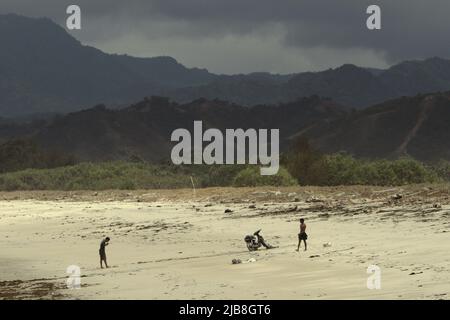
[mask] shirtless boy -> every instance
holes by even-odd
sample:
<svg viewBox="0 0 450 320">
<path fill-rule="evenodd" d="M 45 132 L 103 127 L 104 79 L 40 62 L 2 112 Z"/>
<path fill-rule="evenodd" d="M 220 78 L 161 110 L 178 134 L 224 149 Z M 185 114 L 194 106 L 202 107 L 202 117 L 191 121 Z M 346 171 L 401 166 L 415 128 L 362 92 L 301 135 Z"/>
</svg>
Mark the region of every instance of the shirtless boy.
<svg viewBox="0 0 450 320">
<path fill-rule="evenodd" d="M 307 243 L 306 241 L 308 237 L 306 233 L 306 225 L 304 222 L 304 218 L 300 219 L 300 232 L 298 235 L 298 246 L 296 250 L 298 252 L 302 241 L 304 242 L 304 247 L 305 247 L 304 251 L 308 250 L 307 249 Z"/>
</svg>

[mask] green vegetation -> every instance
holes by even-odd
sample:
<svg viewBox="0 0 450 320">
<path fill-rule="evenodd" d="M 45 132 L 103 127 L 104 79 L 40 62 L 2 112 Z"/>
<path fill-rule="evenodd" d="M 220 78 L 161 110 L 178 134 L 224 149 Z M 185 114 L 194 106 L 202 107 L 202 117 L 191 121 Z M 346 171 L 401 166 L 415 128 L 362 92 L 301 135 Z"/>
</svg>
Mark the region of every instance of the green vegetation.
<svg viewBox="0 0 450 320">
<path fill-rule="evenodd" d="M 81 163 L 76 165 L 49 169 L 28 169 L 21 171 L 0 174 L 0 190 L 6 191 L 21 190 L 79 190 L 134 189 L 183 188 L 192 188 L 191 176 L 197 188 L 205 187 L 224 186 L 285 185 L 291 185 L 296 182 L 283 168 L 279 174 L 266 179 L 259 175 L 259 167 L 239 166 L 190 166 L 156 165 L 144 163 L 120 162 L 108 162 L 104 163 Z"/>
<path fill-rule="evenodd" d="M 296 180 L 293 178 L 285 168 L 280 168 L 280 169 L 277 175 L 268 176 L 264 176 L 260 175 L 260 167 L 249 167 L 242 170 L 234 177 L 233 182 L 233 186 L 240 187 L 248 186 L 252 187 L 269 185 L 274 186 L 291 186 L 297 184 Z"/>
<path fill-rule="evenodd" d="M 76 162 L 73 157 L 57 153 L 58 152 L 50 152 L 44 151 L 40 148 L 33 141 L 22 139 L 14 139 L 0 144 L 0 173 L 16 171 L 31 168 L 54 168 L 63 166 L 72 165 Z"/>
<path fill-rule="evenodd" d="M 312 148 L 305 139 L 300 139 L 295 144 L 289 153 L 284 156 L 282 162 L 294 178 L 296 178 L 300 185 L 336 186 L 341 185 L 390 185 L 394 186 L 410 184 L 427 183 L 450 181 L 450 164 L 447 162 L 442 162 L 436 166 L 428 166 L 420 162 L 410 158 L 404 158 L 393 160 L 372 160 L 356 159 L 349 155 L 340 153 L 336 154 L 326 155 L 321 154 Z"/>
<path fill-rule="evenodd" d="M 324 155 L 319 161 L 312 165 L 311 170 L 307 184 L 336 186 L 339 185 L 391 185 L 395 186 L 400 185 L 437 182 L 439 180 L 432 170 L 426 167 L 421 163 L 412 159 L 406 158 L 395 160 L 376 160 L 372 161 L 364 160 L 358 160 L 348 155 L 340 154 Z"/>
<path fill-rule="evenodd" d="M 196 188 L 226 186 L 279 186 L 306 185 L 328 186 L 349 185 L 401 185 L 450 181 L 450 162 L 442 161 L 432 166 L 424 164 L 411 158 L 404 158 L 393 160 L 372 160 L 356 159 L 349 155 L 340 153 L 328 155 L 321 154 L 312 148 L 306 140 L 300 138 L 282 158 L 282 166 L 276 176 L 260 176 L 260 166 L 239 165 L 191 166 L 176 166 L 169 164 L 151 164 L 138 160 L 131 162 L 75 163 L 72 158 L 40 151 L 33 143 L 21 140 L 16 140 L 0 145 L 0 190 L 6 191 L 21 190 L 91 190 L 124 189 L 191 188 L 193 179 Z M 25 167 L 30 169 L 20 170 Z"/>
<path fill-rule="evenodd" d="M 450 161 L 442 160 L 441 159 L 438 163 L 433 166 L 433 170 L 438 177 L 446 181 L 450 181 Z"/>
</svg>

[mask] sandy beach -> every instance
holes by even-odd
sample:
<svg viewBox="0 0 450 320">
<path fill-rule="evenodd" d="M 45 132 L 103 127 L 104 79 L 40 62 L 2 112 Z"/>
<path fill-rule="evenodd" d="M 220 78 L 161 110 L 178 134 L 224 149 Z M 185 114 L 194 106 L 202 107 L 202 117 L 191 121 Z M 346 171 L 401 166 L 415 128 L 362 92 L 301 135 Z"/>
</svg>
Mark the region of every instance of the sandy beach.
<svg viewBox="0 0 450 320">
<path fill-rule="evenodd" d="M 0 298 L 5 299 L 450 299 L 450 202 L 448 186 L 421 186 L 393 188 L 357 187 L 322 188 L 222 188 L 193 190 L 171 190 L 55 192 L 40 192 L 0 193 Z M 246 249 L 243 237 L 261 228 L 266 241 L 279 248 L 250 252 Z M 295 252 L 300 217 L 307 219 L 308 251 Z M 81 289 L 67 289 L 67 267 L 71 265 L 79 266 L 81 274 Z M 377 265 L 381 271 L 381 289 L 367 289 L 367 267 Z M 107 249 L 109 269 L 100 269 L 98 251 L 100 242 L 106 235 L 112 239 Z M 232 259 L 239 259 L 245 263 L 233 265 Z"/>
</svg>

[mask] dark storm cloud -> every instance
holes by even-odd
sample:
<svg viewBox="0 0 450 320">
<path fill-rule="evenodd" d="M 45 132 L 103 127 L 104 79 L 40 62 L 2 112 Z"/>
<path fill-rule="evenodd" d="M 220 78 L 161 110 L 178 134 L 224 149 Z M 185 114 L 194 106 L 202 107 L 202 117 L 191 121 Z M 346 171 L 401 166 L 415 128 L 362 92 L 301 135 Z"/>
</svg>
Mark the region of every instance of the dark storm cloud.
<svg viewBox="0 0 450 320">
<path fill-rule="evenodd" d="M 402 60 L 435 56 L 450 57 L 450 44 L 448 40 L 450 4 L 449 0 L 383 0 L 379 1 L 357 0 L 130 0 L 78 0 L 74 1 L 58 0 L 1 0 L 0 12 L 14 12 L 32 16 L 48 16 L 62 25 L 66 19 L 65 8 L 70 4 L 78 4 L 83 10 L 83 31 L 71 33 L 82 41 L 110 51 L 125 52 L 142 56 L 166 53 L 179 59 L 224 72 L 255 68 L 286 72 L 328 67 L 351 61 L 377 66 Z M 366 9 L 369 4 L 379 4 L 382 10 L 382 31 L 370 31 L 365 28 Z M 228 56 L 221 59 L 207 57 L 200 59 L 205 52 L 216 56 L 222 52 Z"/>
</svg>

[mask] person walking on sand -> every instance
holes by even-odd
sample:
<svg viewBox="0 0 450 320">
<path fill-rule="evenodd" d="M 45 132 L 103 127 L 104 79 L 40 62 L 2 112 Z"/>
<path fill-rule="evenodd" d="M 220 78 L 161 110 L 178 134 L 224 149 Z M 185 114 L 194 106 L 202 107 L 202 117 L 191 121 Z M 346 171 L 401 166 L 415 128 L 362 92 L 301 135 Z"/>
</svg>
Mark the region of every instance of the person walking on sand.
<svg viewBox="0 0 450 320">
<path fill-rule="evenodd" d="M 306 241 L 308 237 L 306 233 L 306 225 L 304 222 L 304 218 L 300 219 L 300 232 L 298 235 L 298 246 L 296 250 L 298 252 L 302 241 L 304 242 L 304 251 L 308 250 L 307 249 L 307 243 Z"/>
<path fill-rule="evenodd" d="M 109 243 L 110 239 L 111 238 L 107 237 L 105 239 L 101 241 L 99 252 L 100 258 L 100 265 L 103 270 L 103 261 L 105 264 L 106 268 L 108 268 L 106 253 L 106 247 Z"/>
</svg>

